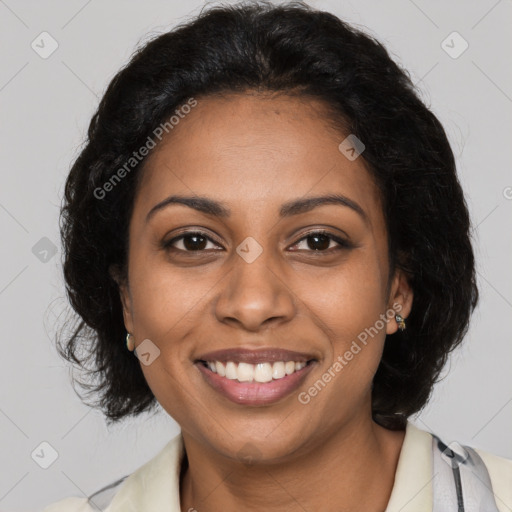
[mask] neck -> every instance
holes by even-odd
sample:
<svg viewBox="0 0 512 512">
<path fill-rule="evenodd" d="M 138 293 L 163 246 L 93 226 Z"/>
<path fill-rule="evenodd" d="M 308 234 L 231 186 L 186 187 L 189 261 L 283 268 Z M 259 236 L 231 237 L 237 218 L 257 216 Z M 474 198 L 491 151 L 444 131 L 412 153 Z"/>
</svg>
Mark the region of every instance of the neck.
<svg viewBox="0 0 512 512">
<path fill-rule="evenodd" d="M 244 510 L 248 511 L 264 509 L 269 512 L 287 510 L 293 511 L 320 510 L 327 512 L 353 511 L 380 512 L 385 510 L 393 487 L 396 468 L 406 431 L 389 431 L 370 420 L 354 422 L 311 446 L 301 456 L 279 463 L 259 463 L 248 465 L 222 456 L 201 444 L 184 432 L 183 436 L 186 453 L 180 485 L 180 495 L 182 510 L 199 510 L 203 512 Z"/>
</svg>

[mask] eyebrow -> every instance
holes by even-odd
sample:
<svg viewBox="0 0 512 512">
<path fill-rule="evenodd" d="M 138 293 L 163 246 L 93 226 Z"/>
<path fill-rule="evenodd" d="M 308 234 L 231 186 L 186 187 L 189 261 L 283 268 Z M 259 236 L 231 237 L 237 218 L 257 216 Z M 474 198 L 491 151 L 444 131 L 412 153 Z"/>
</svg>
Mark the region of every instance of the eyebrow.
<svg viewBox="0 0 512 512">
<path fill-rule="evenodd" d="M 368 222 L 368 216 L 360 205 L 348 197 L 338 194 L 329 194 L 327 195 L 301 198 L 289 201 L 283 204 L 279 211 L 279 217 L 284 218 L 308 212 L 317 207 L 330 204 L 340 205 L 351 209 L 360 215 L 365 222 Z M 171 195 L 154 206 L 149 212 L 146 217 L 146 224 L 156 212 L 172 204 L 181 204 L 208 215 L 220 218 L 227 218 L 231 216 L 231 210 L 221 203 L 213 199 L 200 196 L 193 196 Z"/>
</svg>

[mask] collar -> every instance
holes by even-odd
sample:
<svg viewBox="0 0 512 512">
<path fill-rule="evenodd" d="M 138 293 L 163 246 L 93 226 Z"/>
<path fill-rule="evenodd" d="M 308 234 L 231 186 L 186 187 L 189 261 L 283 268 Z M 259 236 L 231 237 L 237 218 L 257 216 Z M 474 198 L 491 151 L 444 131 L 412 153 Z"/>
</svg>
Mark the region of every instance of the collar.
<svg viewBox="0 0 512 512">
<path fill-rule="evenodd" d="M 156 456 L 139 468 L 127 478 L 105 512 L 160 512 L 164 510 L 171 512 L 181 512 L 179 490 L 181 466 L 185 451 L 181 432 L 170 440 Z M 432 434 L 418 428 L 408 420 L 406 426 L 406 431 L 396 470 L 394 485 L 385 512 L 431 512 L 433 504 L 432 493 Z"/>
<path fill-rule="evenodd" d="M 395 474 L 394 484 L 387 507 L 385 512 L 431 512 L 433 508 L 432 469 L 432 434 L 417 427 L 408 420 L 406 426 L 406 431 Z"/>
</svg>

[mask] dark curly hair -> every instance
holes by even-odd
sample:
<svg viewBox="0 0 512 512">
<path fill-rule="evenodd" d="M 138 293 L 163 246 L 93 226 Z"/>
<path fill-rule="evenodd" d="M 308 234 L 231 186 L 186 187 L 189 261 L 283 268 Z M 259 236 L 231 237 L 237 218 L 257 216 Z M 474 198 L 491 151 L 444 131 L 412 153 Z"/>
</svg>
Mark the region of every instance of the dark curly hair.
<svg viewBox="0 0 512 512">
<path fill-rule="evenodd" d="M 153 409 L 158 404 L 144 377 L 138 360 L 124 347 L 125 330 L 117 278 L 127 279 L 128 226 L 145 158 L 100 200 L 97 192 L 168 117 L 191 97 L 258 91 L 303 95 L 323 100 L 329 110 L 329 116 L 346 134 L 353 133 L 367 146 L 362 157 L 380 189 L 387 228 L 391 269 L 402 268 L 408 275 L 415 295 L 406 330 L 386 337 L 382 359 L 373 380 L 372 413 L 375 421 L 388 429 L 403 429 L 409 416 L 421 410 L 427 402 L 451 351 L 461 343 L 478 299 L 468 210 L 456 172 L 455 159 L 441 123 L 420 99 L 408 73 L 396 64 L 378 41 L 330 14 L 297 2 L 276 6 L 263 1 L 209 8 L 190 21 L 156 37 L 137 50 L 127 65 L 112 79 L 90 123 L 87 141 L 67 176 L 60 221 L 64 260 L 63 266 L 68 298 L 77 315 L 70 331 L 63 329 L 57 341 L 59 354 L 85 372 L 86 377 L 73 380 L 96 399 L 93 406 L 101 408 L 109 423 Z"/>
</svg>

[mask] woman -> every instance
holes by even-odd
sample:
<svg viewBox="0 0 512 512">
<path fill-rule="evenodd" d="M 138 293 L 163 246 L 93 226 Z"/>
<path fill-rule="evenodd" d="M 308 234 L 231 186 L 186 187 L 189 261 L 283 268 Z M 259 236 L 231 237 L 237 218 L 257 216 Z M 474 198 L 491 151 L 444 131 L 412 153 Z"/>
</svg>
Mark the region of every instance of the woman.
<svg viewBox="0 0 512 512">
<path fill-rule="evenodd" d="M 64 270 L 70 301 L 82 321 L 60 350 L 63 356 L 91 370 L 99 405 L 111 422 L 152 409 L 159 403 L 182 429 L 147 465 L 87 498 L 70 498 L 47 507 L 47 512 L 88 510 L 125 511 L 311 510 L 336 511 L 503 511 L 512 508 L 512 461 L 456 443 L 447 447 L 438 437 L 413 425 L 408 418 L 423 408 L 451 350 L 461 343 L 478 298 L 468 212 L 456 173 L 454 157 L 440 122 L 419 99 L 409 79 L 379 43 L 331 15 L 296 3 L 278 7 L 257 3 L 214 8 L 148 43 L 112 81 L 91 123 L 88 141 L 67 179 L 61 229 L 66 256 Z M 90 353 L 84 356 L 83 344 L 88 341 Z"/>
</svg>

